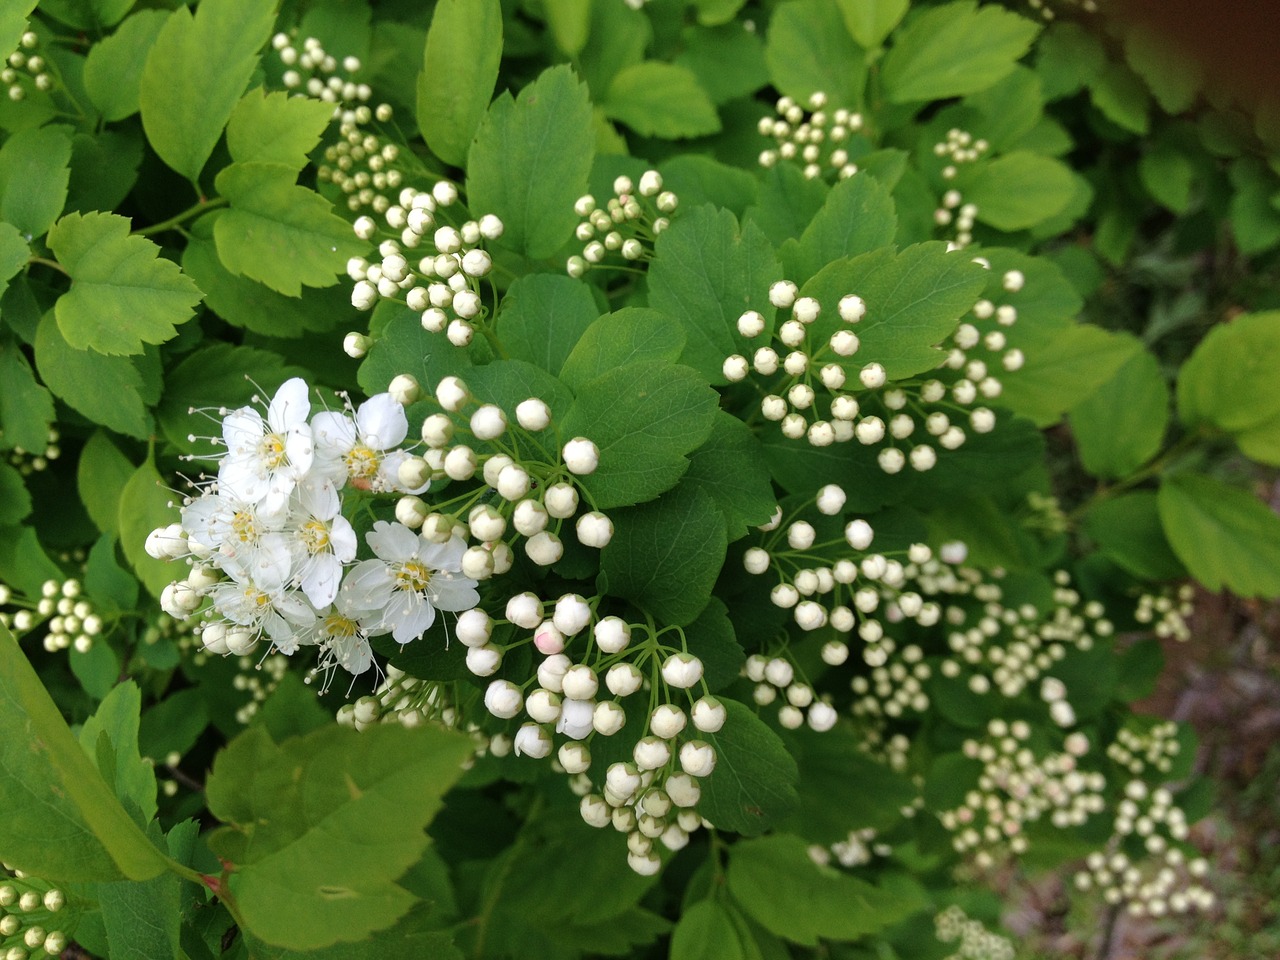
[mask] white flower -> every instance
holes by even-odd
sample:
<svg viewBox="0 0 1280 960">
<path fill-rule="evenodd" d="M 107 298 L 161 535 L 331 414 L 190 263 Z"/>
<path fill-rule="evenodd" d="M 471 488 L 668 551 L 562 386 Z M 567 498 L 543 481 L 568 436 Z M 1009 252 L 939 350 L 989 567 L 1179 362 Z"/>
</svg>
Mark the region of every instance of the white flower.
<svg viewBox="0 0 1280 960">
<path fill-rule="evenodd" d="M 389 393 L 374 396 L 360 405 L 353 418 L 337 412 L 323 411 L 314 417 L 311 425 L 316 447 L 315 467 L 340 487 L 349 481 L 358 487 L 383 491 L 401 489 L 397 475 L 400 462 L 409 455 L 395 449 L 407 436 L 408 424 L 404 409 Z M 403 490 L 408 493 L 421 493 L 424 488 Z"/>
<path fill-rule="evenodd" d="M 390 632 L 397 643 L 407 643 L 420 636 L 432 626 L 437 610 L 458 612 L 474 608 L 479 600 L 475 581 L 461 575 L 461 561 L 467 545 L 457 536 L 442 544 L 432 543 L 401 524 L 378 521 L 365 538 L 379 559 L 363 561 L 351 569 L 341 589 L 349 592 L 357 608 L 381 613 L 373 632 Z"/>
<path fill-rule="evenodd" d="M 298 632 L 316 621 L 316 612 L 299 592 L 286 590 L 278 585 L 264 589 L 250 581 L 222 581 L 209 588 L 208 594 L 217 613 L 229 621 L 247 628 L 254 635 L 264 634 L 285 653 L 296 649 Z"/>
<path fill-rule="evenodd" d="M 219 467 L 219 486 L 250 502 L 262 502 L 267 510 L 277 510 L 283 506 L 293 488 L 310 467 L 314 454 L 311 429 L 307 422 L 310 411 L 307 384 L 300 378 L 292 378 L 283 384 L 269 403 L 265 420 L 257 410 L 246 406 L 233 411 L 223 419 L 223 437 L 228 450 Z"/>
<path fill-rule="evenodd" d="M 268 510 L 264 505 L 241 498 L 232 491 L 205 494 L 182 509 L 182 524 L 188 534 L 188 546 L 194 551 L 197 545 L 209 551 L 211 561 L 237 580 L 253 580 L 266 589 L 282 585 L 290 576 L 292 557 L 288 539 L 282 532 L 286 517 L 281 509 Z"/>
<path fill-rule="evenodd" d="M 291 511 L 285 524 L 285 532 L 292 552 L 292 582 L 301 588 L 311 603 L 318 609 L 329 605 L 336 596 L 344 565 L 355 560 L 358 544 L 356 534 L 348 521 L 340 514 L 341 500 L 333 484 L 325 479 L 307 478 L 295 488 Z"/>
</svg>

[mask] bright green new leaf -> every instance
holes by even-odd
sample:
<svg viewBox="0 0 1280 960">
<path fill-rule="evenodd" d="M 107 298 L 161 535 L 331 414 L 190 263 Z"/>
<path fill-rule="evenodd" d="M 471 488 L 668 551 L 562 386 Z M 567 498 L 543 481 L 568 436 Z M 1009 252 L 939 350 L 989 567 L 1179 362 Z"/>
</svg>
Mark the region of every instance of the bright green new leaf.
<svg viewBox="0 0 1280 960">
<path fill-rule="evenodd" d="M 1272 206 L 1270 200 L 1280 184 L 1275 174 L 1257 158 L 1245 156 L 1231 164 L 1229 177 L 1234 190 L 1229 206 L 1231 231 L 1242 252 L 1251 254 L 1266 251 L 1280 242 L 1280 211 Z"/>
<path fill-rule="evenodd" d="M 298 172 L 308 164 L 308 155 L 315 147 L 333 119 L 334 108 L 331 103 L 307 97 L 293 96 L 284 92 L 267 93 L 259 86 L 248 92 L 238 101 L 231 114 L 226 129 L 227 147 L 236 162 L 260 161 L 283 164 Z"/>
<path fill-rule="evenodd" d="M 105 737 L 110 763 L 105 770 L 99 762 L 99 771 L 127 810 L 142 827 L 155 816 L 157 808 L 156 797 L 157 789 L 154 766 L 143 760 L 138 748 L 138 736 L 141 708 L 141 693 L 136 683 L 130 680 L 116 686 L 81 728 L 78 738 L 87 755 L 94 759 L 103 755 Z"/>
<path fill-rule="evenodd" d="M 1105 117 L 1126 130 L 1140 135 L 1148 133 L 1150 125 L 1150 95 L 1146 86 L 1136 74 L 1122 63 L 1111 63 L 1088 79 L 1092 102 Z"/>
<path fill-rule="evenodd" d="M 582 385 L 572 406 L 560 424 L 559 434 L 566 439 L 581 436 L 593 440 L 600 452 L 598 469 L 578 480 L 601 510 L 644 502 L 673 487 L 689 466 L 686 455 L 701 445 L 711 433 L 719 397 L 703 378 L 687 367 L 647 359 L 614 369 Z"/>
<path fill-rule="evenodd" d="M 1126 477 L 1160 451 L 1170 414 L 1170 391 L 1155 357 L 1143 349 L 1135 354 L 1107 381 L 1070 411 L 1070 421 L 1082 463 L 1093 476 L 1112 479 Z"/>
<path fill-rule="evenodd" d="M 203 294 L 175 263 L 159 257 L 160 247 L 144 237 L 129 235 L 131 221 L 115 214 L 94 212 L 64 216 L 50 231 L 47 242 L 71 277 L 71 289 L 57 300 L 55 312 L 60 330 L 70 346 L 110 355 L 143 353 L 144 344 L 160 344 L 177 335 L 177 326 L 190 319 Z"/>
<path fill-rule="evenodd" d="M 955 329 L 961 316 L 970 310 L 987 282 L 985 271 L 968 258 L 948 253 L 943 243 L 933 242 L 911 246 L 899 253 L 887 247 L 862 255 L 833 261 L 802 286 L 800 294 L 818 299 L 823 311 L 810 327 L 811 343 L 826 343 L 838 329 L 854 329 L 861 346 L 851 358 L 833 358 L 854 378 L 865 364 L 873 361 L 881 363 L 891 381 L 933 369 L 943 358 L 936 345 Z M 846 294 L 860 295 L 866 306 L 865 317 L 852 328 L 839 317 L 838 303 Z"/>
<path fill-rule="evenodd" d="M 48 441 L 49 429 L 54 420 L 54 404 L 49 390 L 37 383 L 29 361 L 15 344 L 0 344 L 0 449 L 8 450 L 18 448 L 33 451 L 43 450 Z"/>
<path fill-rule="evenodd" d="M 136 468 L 116 446 L 105 431 L 98 430 L 91 436 L 82 449 L 77 468 L 77 485 L 81 500 L 94 523 L 103 534 L 116 535 L 118 531 L 119 498 L 125 486 Z"/>
<path fill-rule="evenodd" d="M 711 435 L 705 443 L 690 455 L 690 466 L 683 479 L 682 486 L 702 489 L 711 495 L 726 521 L 729 541 L 737 540 L 748 532 L 749 527 L 766 523 L 777 504 L 763 450 L 755 433 L 740 420 L 723 410 L 717 412 Z"/>
<path fill-rule="evenodd" d="M 662 360 L 673 364 L 680 358 L 685 344 L 684 329 L 675 319 L 647 308 L 627 307 L 598 318 L 587 327 L 566 359 L 559 374 L 560 380 L 576 393 L 592 380 L 614 369 L 642 360 Z"/>
<path fill-rule="evenodd" d="M 183 919 L 182 880 L 175 874 L 164 874 L 142 883 L 123 881 L 99 884 L 96 891 L 113 960 L 181 960 L 188 955 L 180 948 L 180 931 Z M 167 849 L 174 860 L 189 864 L 199 830 L 199 822 L 187 819 L 174 827 L 166 839 L 157 822 L 149 825 L 148 834 L 154 843 Z"/>
<path fill-rule="evenodd" d="M 774 312 L 768 300 L 768 287 L 784 273 L 769 242 L 752 222 L 740 227 L 732 213 L 705 205 L 686 212 L 658 237 L 648 276 L 650 306 L 681 322 L 688 340 L 680 362 L 688 364 L 713 383 L 724 384 L 723 362 L 730 354 L 751 352 L 751 342 L 738 333 L 737 320 L 745 310 L 754 309 L 766 317 L 768 331 Z"/>
<path fill-rule="evenodd" d="M 6 222 L 0 222 L 0 298 L 4 294 L 9 282 L 27 263 L 31 255 L 31 251 L 29 245 L 16 226 Z"/>
<path fill-rule="evenodd" d="M 848 31 L 862 48 L 873 50 L 880 46 L 907 12 L 910 0 L 837 0 Z"/>
<path fill-rule="evenodd" d="M 498 0 L 443 0 L 434 10 L 424 52 L 423 66 L 417 81 L 417 124 L 427 144 L 442 161 L 460 167 L 465 163 L 468 149 L 492 97 L 497 78 L 503 43 L 501 6 Z"/>
<path fill-rule="evenodd" d="M 164 162 L 195 184 L 258 64 L 259 52 L 269 37 L 275 22 L 275 5 L 257 0 L 203 0 L 194 14 L 184 5 L 171 13 L 150 50 L 143 69 L 139 97 L 143 127 L 151 146 Z"/>
<path fill-rule="evenodd" d="M 654 136 L 669 139 L 689 138 L 716 133 L 722 128 L 714 105 L 695 74 L 685 67 L 657 61 L 645 61 L 620 70 L 614 77 L 601 105 L 607 117 L 625 124 L 643 136 Z"/>
<path fill-rule="evenodd" d="M 473 211 L 498 214 L 505 226 L 502 243 L 535 259 L 550 257 L 571 237 L 577 218 L 573 211 L 574 201 L 585 192 L 594 154 L 593 116 L 588 91 L 568 66 L 549 67 L 514 99 L 506 92 L 493 102 L 477 131 L 468 155 L 467 197 Z"/>
<path fill-rule="evenodd" d="M 581 52 L 586 45 L 592 18 L 592 0 L 544 0 L 543 7 L 548 26 L 558 48 L 572 58 Z"/>
<path fill-rule="evenodd" d="M 1201 474 L 1187 472 L 1164 478 L 1158 492 L 1159 516 L 1166 535 L 1175 553 L 1195 578 L 1208 589 L 1215 592 L 1225 588 L 1242 597 L 1272 598 L 1280 595 L 1280 517 L 1250 493 Z"/>
<path fill-rule="evenodd" d="M 1186 576 L 1186 569 L 1175 555 L 1161 525 L 1156 491 L 1140 490 L 1097 502 L 1084 516 L 1083 531 L 1097 543 L 1100 552 L 1116 564 L 1135 576 L 1156 581 L 1177 579 Z"/>
<path fill-rule="evenodd" d="M 28 27 L 28 18 L 37 5 L 39 0 L 17 0 L 0 11 L 0 49 L 7 51 L 17 50 L 22 35 Z"/>
<path fill-rule="evenodd" d="M 716 733 L 702 735 L 716 748 L 715 770 L 701 781 L 702 793 L 699 810 L 718 828 L 756 837 L 790 815 L 799 802 L 796 785 L 799 776 L 796 762 L 776 733 L 758 717 L 752 709 L 738 701 L 721 697 L 727 712 L 726 724 Z"/>
<path fill-rule="evenodd" d="M 214 186 L 232 205 L 217 218 L 213 229 L 219 257 L 229 272 L 251 278 L 286 296 L 299 297 L 302 286 L 325 287 L 335 284 L 349 257 L 367 252 L 367 245 L 355 237 L 348 223 L 333 213 L 331 204 L 320 195 L 295 183 L 296 171 L 285 164 L 257 161 L 232 164 L 220 171 Z"/>
<path fill-rule="evenodd" d="M 892 243 L 896 232 L 897 218 L 892 197 L 886 187 L 874 177 L 857 176 L 840 181 L 829 193 L 823 206 L 810 223 L 799 240 L 789 240 L 780 247 L 779 256 L 785 266 L 787 279 L 801 285 L 832 261 L 869 252 Z"/>
<path fill-rule="evenodd" d="M 510 358 L 528 361 L 555 375 L 559 375 L 563 365 L 583 334 L 599 315 L 599 309 L 589 287 L 579 281 L 558 274 L 532 274 L 520 278 L 510 286 L 503 300 L 497 316 L 497 332 Z"/>
<path fill-rule="evenodd" d="M 250 933 L 270 944 L 312 950 L 339 942 L 355 942 L 394 924 L 416 900 L 394 881 L 420 858 L 430 840 L 424 830 L 441 806 L 443 796 L 462 773 L 462 763 L 473 751 L 468 737 L 444 730 L 379 726 L 360 732 L 331 725 L 276 745 L 260 726 L 240 736 L 217 757 L 206 787 L 210 811 L 231 825 L 210 840 L 215 851 L 237 862 L 230 884 Z"/>
<path fill-rule="evenodd" d="M 670 960 L 744 960 L 745 955 L 731 917 L 726 910 L 713 900 L 703 900 L 684 911 L 673 932 L 670 950 Z"/>
<path fill-rule="evenodd" d="M 27 490 L 21 473 L 7 463 L 0 462 L 0 526 L 11 526 L 20 522 L 30 514 L 32 507 L 31 496 Z"/>
<path fill-rule="evenodd" d="M 845 25 L 842 13 L 835 0 L 793 0 L 777 7 L 770 20 L 766 39 L 765 58 L 770 78 L 777 89 L 802 104 L 807 104 L 811 95 L 818 92 L 825 93 L 831 107 L 858 108 L 862 106 L 867 73 L 866 53 L 853 39 Z"/>
<path fill-rule="evenodd" d="M 165 859 L 128 816 L 73 735 L 10 632 L 0 624 L 0 720 L 8 734 L 0 743 L 0 798 L 7 815 L 0 820 L 0 844 L 8 864 L 49 880 L 85 881 L 118 879 L 122 876 L 141 881 L 166 870 Z"/>
<path fill-rule="evenodd" d="M 120 494 L 118 527 L 121 548 L 138 577 L 154 597 L 159 597 L 165 586 L 185 575 L 182 567 L 150 556 L 145 550 L 146 536 L 156 529 L 178 520 L 178 512 L 174 494 L 170 491 L 153 464 L 149 461 L 137 468 L 124 487 Z"/>
<path fill-rule="evenodd" d="M 84 65 L 84 87 L 90 99 L 106 121 L 114 122 L 128 117 L 139 111 L 143 70 L 148 56 L 170 14 L 167 10 L 147 9 L 136 12 L 121 24 L 114 33 L 91 46 Z"/>
<path fill-rule="evenodd" d="M 881 71 L 881 81 L 885 96 L 893 103 L 906 103 L 969 95 L 990 86 L 1012 71 L 1016 63 L 1029 49 L 1040 29 L 1038 25 L 998 6 L 978 6 L 975 0 L 960 0 L 925 10 L 911 20 L 896 34 L 894 44 L 884 59 Z"/>
<path fill-rule="evenodd" d="M 1074 181 L 1070 169 L 1055 159 L 1026 151 L 1014 151 L 982 165 L 965 187 L 965 199 L 976 204 L 980 221 L 1005 231 L 1021 230 L 1048 219 L 1064 209 L 1075 193 Z"/>
<path fill-rule="evenodd" d="M 613 538 L 601 553 L 601 578 L 609 594 L 628 599 L 663 623 L 680 626 L 694 620 L 710 600 L 711 591 L 723 565 L 727 543 L 724 519 L 707 491 L 681 486 L 655 501 L 611 513 L 616 528 Z"/>
<path fill-rule="evenodd" d="M 143 395 L 145 388 L 143 376 L 136 362 L 131 358 L 106 356 L 72 347 L 63 336 L 52 310 L 40 320 L 35 339 L 35 362 L 41 378 L 54 395 L 94 422 L 130 436 L 145 439 L 151 430 L 151 419 Z"/>
<path fill-rule="evenodd" d="M 1043 427 L 1057 422 L 1063 414 L 1091 396 L 1096 389 L 1109 381 L 1124 364 L 1143 349 L 1141 342 L 1131 335 L 1111 332 L 1089 324 L 1079 324 L 1056 330 L 1024 331 L 1017 343 L 1027 356 L 1024 365 L 1016 372 L 1002 373 L 999 378 L 1003 385 L 999 403 Z"/>
<path fill-rule="evenodd" d="M 13 132 L 0 148 L 0 218 L 32 238 L 45 235 L 61 212 L 66 202 L 70 176 L 69 165 L 71 157 L 71 128 L 59 124 Z"/>
<path fill-rule="evenodd" d="M 745 0 L 692 0 L 691 4 L 697 11 L 698 22 L 705 26 L 716 26 L 731 22 L 740 9 L 744 6 Z"/>
</svg>

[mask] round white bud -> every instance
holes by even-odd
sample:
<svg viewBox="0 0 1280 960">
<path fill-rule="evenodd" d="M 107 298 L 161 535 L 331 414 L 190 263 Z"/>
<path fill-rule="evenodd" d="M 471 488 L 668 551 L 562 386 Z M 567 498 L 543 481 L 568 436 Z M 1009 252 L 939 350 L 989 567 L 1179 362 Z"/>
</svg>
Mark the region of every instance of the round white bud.
<svg viewBox="0 0 1280 960">
<path fill-rule="evenodd" d="M 460 642 L 469 647 L 480 646 L 488 642 L 492 632 L 493 623 L 488 614 L 479 608 L 473 608 L 459 614 L 455 628 L 455 633 Z"/>
<path fill-rule="evenodd" d="M 577 492 L 573 485 L 565 482 L 561 482 L 552 485 L 548 488 L 544 497 L 544 505 L 549 515 L 557 519 L 565 519 L 572 516 L 577 511 L 579 500 Z"/>
<path fill-rule="evenodd" d="M 613 695 L 621 698 L 629 696 L 640 689 L 644 680 L 643 675 L 634 664 L 626 662 L 613 665 L 606 673 L 605 682 L 606 686 Z"/>
<path fill-rule="evenodd" d="M 458 412 L 470 399 L 470 394 L 465 384 L 460 378 L 453 376 L 447 376 L 440 381 L 435 392 L 437 402 L 446 410 L 450 412 Z"/>
<path fill-rule="evenodd" d="M 514 738 L 514 751 L 517 756 L 523 755 L 538 759 L 546 758 L 550 753 L 552 746 L 552 737 L 540 724 L 532 723 L 526 723 L 519 728 Z"/>
<path fill-rule="evenodd" d="M 687 653 L 677 653 L 667 657 L 662 666 L 662 675 L 664 680 L 669 686 L 684 689 L 691 688 L 703 678 L 703 665 L 700 659 Z"/>
<path fill-rule="evenodd" d="M 520 403 L 516 409 L 516 415 L 517 421 L 522 428 L 534 432 L 543 430 L 550 424 L 551 412 L 547 404 L 539 398 L 528 398 Z"/>
<path fill-rule="evenodd" d="M 549 566 L 559 561 L 563 553 L 563 545 L 558 537 L 550 531 L 544 530 L 525 541 L 525 551 L 530 560 L 540 566 Z"/>
<path fill-rule="evenodd" d="M 497 680 L 490 683 L 484 697 L 484 705 L 492 715 L 501 719 L 510 719 L 514 717 L 522 710 L 524 702 L 522 694 L 519 687 L 507 680 Z"/>
<path fill-rule="evenodd" d="M 580 516 L 576 521 L 575 528 L 579 541 L 585 546 L 593 548 L 603 548 L 611 542 L 614 532 L 614 526 L 612 520 L 603 513 L 596 511 L 591 511 Z"/>
<path fill-rule="evenodd" d="M 610 616 L 602 619 L 596 623 L 593 629 L 593 634 L 596 644 L 603 653 L 612 654 L 620 652 L 628 646 L 631 632 L 630 625 L 617 616 Z"/>
<path fill-rule="evenodd" d="M 525 592 L 510 598 L 506 604 L 505 613 L 506 619 L 517 626 L 527 629 L 534 629 L 543 621 L 543 605 L 539 598 L 531 592 Z"/>
<path fill-rule="evenodd" d="M 588 475 L 595 471 L 599 463 L 599 450 L 595 443 L 586 438 L 580 437 L 571 440 L 565 444 L 562 453 L 563 459 L 570 472 L 579 475 Z"/>
<path fill-rule="evenodd" d="M 710 775 L 715 768 L 716 760 L 716 754 L 714 748 L 710 744 L 700 740 L 689 740 L 681 746 L 679 757 L 681 766 L 685 773 L 695 777 L 704 777 Z"/>
</svg>

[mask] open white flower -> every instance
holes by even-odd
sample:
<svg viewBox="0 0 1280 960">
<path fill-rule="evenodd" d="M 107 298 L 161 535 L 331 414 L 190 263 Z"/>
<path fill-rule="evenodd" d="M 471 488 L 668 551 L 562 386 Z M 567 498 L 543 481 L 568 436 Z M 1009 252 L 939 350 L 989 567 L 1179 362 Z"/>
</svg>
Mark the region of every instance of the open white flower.
<svg viewBox="0 0 1280 960">
<path fill-rule="evenodd" d="M 341 499 L 336 488 L 328 479 L 307 477 L 295 489 L 284 533 L 292 553 L 292 578 L 316 608 L 322 608 L 331 603 L 337 594 L 344 564 L 354 561 L 359 543 L 351 525 L 341 514 Z"/>
<path fill-rule="evenodd" d="M 276 642 L 281 653 L 293 654 L 299 645 L 321 647 L 321 653 L 318 665 L 323 672 L 339 665 L 354 676 L 371 668 L 373 657 L 368 637 L 368 614 L 352 606 L 350 597 L 340 593 L 333 604 L 322 609 L 312 623 L 295 634 L 293 647 Z"/>
<path fill-rule="evenodd" d="M 298 633 L 315 623 L 316 612 L 300 593 L 277 586 L 265 588 L 251 581 L 230 580 L 219 582 L 208 589 L 208 596 L 212 599 L 214 609 L 227 620 L 268 638 L 282 650 L 296 649 Z"/>
<path fill-rule="evenodd" d="M 324 411 L 313 417 L 311 426 L 315 441 L 315 467 L 340 487 L 349 482 L 356 486 L 380 491 L 401 490 L 397 472 L 400 464 L 409 454 L 394 450 L 406 437 L 409 428 L 403 406 L 388 393 L 375 395 L 360 405 L 352 417 L 333 411 Z M 404 492 L 420 493 L 424 487 Z"/>
<path fill-rule="evenodd" d="M 266 418 L 249 405 L 233 411 L 223 419 L 223 437 L 228 450 L 219 467 L 219 486 L 246 501 L 260 503 L 269 511 L 282 509 L 295 486 L 311 467 L 314 452 L 311 427 L 306 423 L 311 410 L 307 385 L 301 378 L 292 378 L 283 384 L 269 403 Z"/>
<path fill-rule="evenodd" d="M 268 509 L 266 504 L 244 499 L 233 490 L 220 490 L 216 493 L 207 493 L 182 509 L 182 524 L 188 533 L 188 539 L 208 550 L 213 563 L 237 580 L 251 580 L 265 590 L 283 585 L 289 578 L 292 560 L 287 537 L 282 533 L 286 517 L 283 511 Z"/>
</svg>

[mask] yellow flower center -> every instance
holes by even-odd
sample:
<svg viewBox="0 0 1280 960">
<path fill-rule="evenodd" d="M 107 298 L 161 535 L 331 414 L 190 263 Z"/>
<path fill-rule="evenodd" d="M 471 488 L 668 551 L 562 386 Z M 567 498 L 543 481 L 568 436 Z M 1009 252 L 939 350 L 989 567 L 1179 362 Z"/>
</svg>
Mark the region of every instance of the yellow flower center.
<svg viewBox="0 0 1280 960">
<path fill-rule="evenodd" d="M 312 519 L 302 526 L 299 532 L 299 538 L 310 554 L 315 555 L 326 549 L 330 543 L 329 529 L 325 523 L 317 519 Z"/>
<path fill-rule="evenodd" d="M 353 620 L 340 613 L 335 612 L 326 617 L 324 623 L 325 634 L 333 638 L 348 639 L 356 635 L 358 631 L 358 624 Z"/>
<path fill-rule="evenodd" d="M 285 463 L 287 459 L 284 442 L 279 434 L 269 433 L 259 442 L 257 451 L 259 457 L 269 470 L 277 469 Z"/>
<path fill-rule="evenodd" d="M 376 475 L 379 464 L 379 458 L 377 453 L 363 444 L 357 444 L 345 455 L 345 461 L 350 476 L 357 479 L 369 479 Z"/>
<path fill-rule="evenodd" d="M 258 531 L 254 515 L 249 511 L 244 510 L 233 513 L 230 525 L 233 533 L 242 543 L 251 543 L 256 541 L 258 537 Z"/>
<path fill-rule="evenodd" d="M 416 561 L 409 561 L 399 565 L 396 575 L 396 589 L 412 591 L 418 593 L 424 592 L 431 581 L 432 573 L 431 569 Z"/>
</svg>

